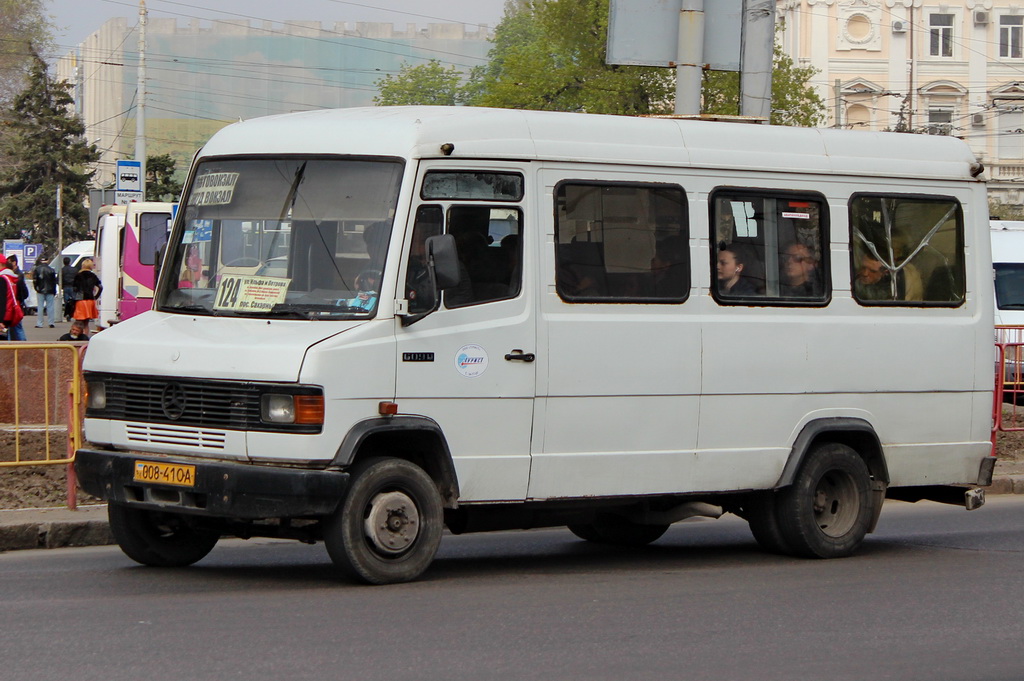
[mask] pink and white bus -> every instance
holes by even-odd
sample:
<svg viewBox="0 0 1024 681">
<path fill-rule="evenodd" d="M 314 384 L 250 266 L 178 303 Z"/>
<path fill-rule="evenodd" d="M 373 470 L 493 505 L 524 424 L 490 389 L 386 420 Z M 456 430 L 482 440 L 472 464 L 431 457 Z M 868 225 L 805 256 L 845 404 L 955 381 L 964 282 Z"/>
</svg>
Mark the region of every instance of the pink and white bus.
<svg viewBox="0 0 1024 681">
<path fill-rule="evenodd" d="M 151 309 L 156 270 L 165 245 L 175 204 L 164 202 L 138 202 L 128 204 L 123 211 L 113 210 L 101 215 L 96 236 L 96 251 L 97 271 L 103 284 L 103 291 L 98 302 L 100 316 L 97 325 L 103 328 Z"/>
</svg>

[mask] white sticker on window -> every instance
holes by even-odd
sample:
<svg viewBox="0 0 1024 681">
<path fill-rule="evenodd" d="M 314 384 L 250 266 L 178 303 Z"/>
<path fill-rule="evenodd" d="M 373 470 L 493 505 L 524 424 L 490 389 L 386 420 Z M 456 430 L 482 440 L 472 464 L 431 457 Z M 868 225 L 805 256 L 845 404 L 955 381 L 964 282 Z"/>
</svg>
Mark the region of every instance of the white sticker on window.
<svg viewBox="0 0 1024 681">
<path fill-rule="evenodd" d="M 810 216 L 808 213 L 782 212 L 782 218 L 809 220 Z"/>
<path fill-rule="evenodd" d="M 481 346 L 474 344 L 469 344 L 464 346 L 457 351 L 455 360 L 456 368 L 464 377 L 471 378 L 479 376 L 486 370 L 488 362 L 488 357 L 486 352 Z"/>
</svg>

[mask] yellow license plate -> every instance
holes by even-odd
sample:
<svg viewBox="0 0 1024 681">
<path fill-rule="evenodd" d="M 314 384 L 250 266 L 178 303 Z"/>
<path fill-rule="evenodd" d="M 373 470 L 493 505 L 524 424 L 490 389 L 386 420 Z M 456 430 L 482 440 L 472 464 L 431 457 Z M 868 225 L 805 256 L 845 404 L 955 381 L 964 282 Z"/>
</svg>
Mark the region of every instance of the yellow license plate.
<svg viewBox="0 0 1024 681">
<path fill-rule="evenodd" d="M 167 484 L 190 487 L 194 487 L 196 467 L 192 465 L 174 464 L 146 461 L 135 461 L 134 480 L 140 482 Z"/>
</svg>

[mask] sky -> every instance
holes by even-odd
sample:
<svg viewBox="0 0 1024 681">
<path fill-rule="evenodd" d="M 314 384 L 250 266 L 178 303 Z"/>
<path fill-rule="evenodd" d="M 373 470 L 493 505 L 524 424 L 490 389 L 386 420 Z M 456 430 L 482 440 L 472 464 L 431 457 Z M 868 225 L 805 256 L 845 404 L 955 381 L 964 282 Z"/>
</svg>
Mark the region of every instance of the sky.
<svg viewBox="0 0 1024 681">
<path fill-rule="evenodd" d="M 320 21 L 325 23 L 367 21 L 393 23 L 402 26 L 408 23 L 455 23 L 496 25 L 501 19 L 505 0 L 364 0 L 360 2 L 331 0 L 145 0 L 149 17 L 175 17 L 183 24 L 196 17 L 202 20 L 238 19 L 284 21 L 289 20 Z M 58 55 L 71 50 L 113 17 L 128 17 L 130 26 L 137 21 L 140 0 L 47 0 L 48 10 L 56 27 L 54 34 Z"/>
</svg>

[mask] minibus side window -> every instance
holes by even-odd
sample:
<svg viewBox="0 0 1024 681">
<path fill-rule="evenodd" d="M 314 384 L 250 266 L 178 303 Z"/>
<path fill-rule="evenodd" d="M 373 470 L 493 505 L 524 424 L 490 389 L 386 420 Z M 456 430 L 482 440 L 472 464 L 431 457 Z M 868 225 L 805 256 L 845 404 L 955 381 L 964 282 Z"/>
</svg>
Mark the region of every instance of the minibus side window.
<svg viewBox="0 0 1024 681">
<path fill-rule="evenodd" d="M 862 305 L 959 306 L 965 299 L 963 220 L 961 206 L 955 199 L 942 197 L 876 195 L 859 194 L 850 199 L 852 292 L 855 299 Z"/>
<path fill-rule="evenodd" d="M 685 193 L 680 186 L 665 184 L 650 185 L 568 181 L 557 186 L 555 211 L 556 289 L 563 301 L 584 303 L 617 302 L 680 303 L 687 298 L 689 291 L 689 275 L 687 205 Z"/>
<path fill-rule="evenodd" d="M 828 206 L 820 195 L 764 190 L 729 190 L 715 191 L 711 200 L 712 250 L 712 295 L 721 304 L 744 304 L 821 305 L 827 303 L 830 291 L 828 273 Z"/>
</svg>

